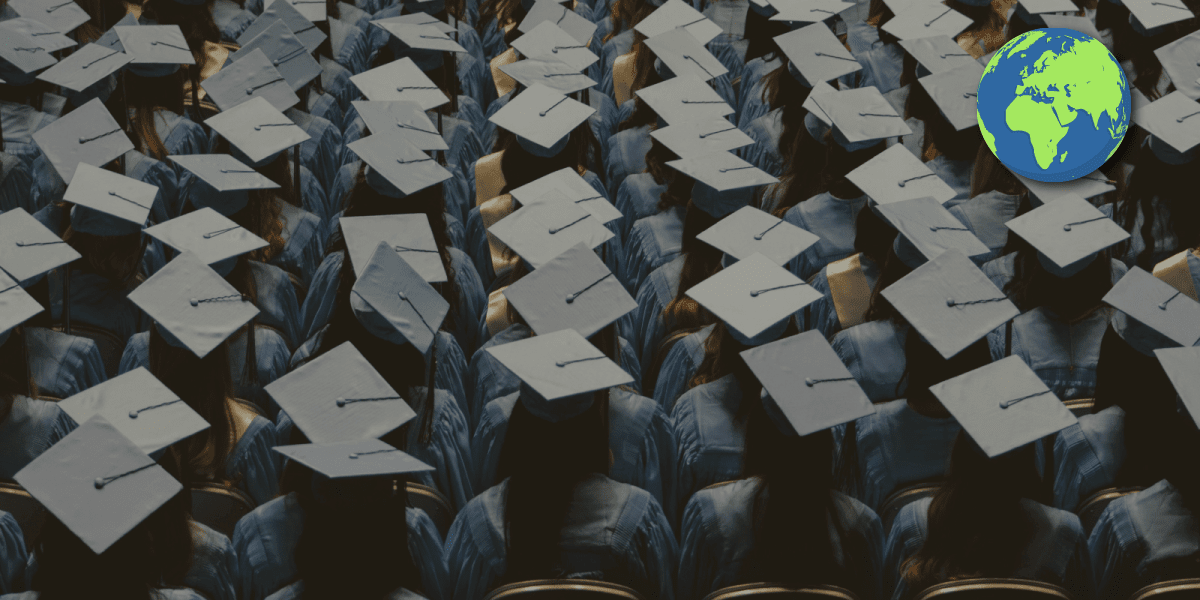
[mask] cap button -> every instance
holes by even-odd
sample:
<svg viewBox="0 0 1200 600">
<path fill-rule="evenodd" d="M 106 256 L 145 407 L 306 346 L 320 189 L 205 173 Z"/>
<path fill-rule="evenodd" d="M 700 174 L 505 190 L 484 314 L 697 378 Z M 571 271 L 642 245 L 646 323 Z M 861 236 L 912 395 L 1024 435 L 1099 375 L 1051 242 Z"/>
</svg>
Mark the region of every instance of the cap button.
<svg viewBox="0 0 1200 600">
<path fill-rule="evenodd" d="M 105 485 L 105 482 L 103 478 L 96 478 L 94 481 L 94 485 L 95 489 L 103 489 Z"/>
<path fill-rule="evenodd" d="M 198 299 L 194 298 L 191 298 L 190 301 L 191 306 L 196 307 L 198 307 L 199 303 Z"/>
<path fill-rule="evenodd" d="M 246 95 L 252 95 L 253 93 L 253 89 L 251 88 L 246 88 L 245 91 Z M 259 127 L 256 127 L 256 131 L 258 128 Z"/>
<path fill-rule="evenodd" d="M 806 378 L 805 381 L 805 385 L 810 388 L 815 386 L 815 381 L 811 378 Z"/>
<path fill-rule="evenodd" d="M 352 453 L 348 455 L 349 460 L 350 459 L 358 459 L 359 457 L 359 453 Z"/>
<path fill-rule="evenodd" d="M 955 300 L 951 298 L 947 298 L 946 301 L 946 306 L 951 307 L 957 306 Z"/>
<path fill-rule="evenodd" d="M 344 398 L 337 398 L 336 401 L 336 405 L 340 408 L 345 406 L 346 402 Z"/>
<path fill-rule="evenodd" d="M 1063 231 L 1070 232 L 1072 229 L 1071 225 L 1069 224 L 1067 224 L 1063 226 Z"/>
<path fill-rule="evenodd" d="M 565 367 L 566 365 L 566 363 L 562 361 L 558 361 L 555 363 L 557 367 Z"/>
<path fill-rule="evenodd" d="M 273 66 L 278 66 L 282 63 L 278 60 L 274 60 L 273 62 Z"/>
<path fill-rule="evenodd" d="M 139 414 L 137 410 L 131 410 L 128 414 L 130 419 L 137 419 Z"/>
<path fill-rule="evenodd" d="M 406 294 L 403 292 L 398 292 L 398 294 L 399 298 L 403 300 L 407 300 Z"/>
</svg>

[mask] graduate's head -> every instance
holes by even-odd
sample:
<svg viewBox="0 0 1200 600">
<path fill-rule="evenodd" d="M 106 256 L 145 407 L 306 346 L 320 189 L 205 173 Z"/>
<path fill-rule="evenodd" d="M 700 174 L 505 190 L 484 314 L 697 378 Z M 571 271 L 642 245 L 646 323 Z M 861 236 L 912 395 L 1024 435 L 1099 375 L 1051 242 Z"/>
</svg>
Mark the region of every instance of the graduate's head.
<svg viewBox="0 0 1200 600">
<path fill-rule="evenodd" d="M 974 156 L 974 166 L 971 179 L 971 198 L 988 192 L 997 191 L 1010 195 L 1020 195 L 1029 193 L 1024 184 L 1004 166 L 986 144 L 979 144 Z"/>
<path fill-rule="evenodd" d="M 987 364 L 991 361 L 991 355 L 986 340 L 981 339 L 949 359 L 943 358 L 939 352 L 914 330 L 910 330 L 906 337 L 905 350 L 906 364 L 905 375 L 901 383 L 907 385 L 907 397 L 910 402 L 917 402 L 928 407 L 934 412 L 945 412 L 940 402 L 928 389 L 932 386 Z"/>
<path fill-rule="evenodd" d="M 600 145 L 590 127 L 590 115 L 595 111 L 586 105 L 539 85 L 532 88 L 521 88 L 505 107 L 492 116 L 493 122 L 500 124 L 495 149 L 504 153 L 500 164 L 506 186 L 500 192 L 505 193 L 563 168 L 569 167 L 580 171 L 596 164 L 600 156 Z"/>
</svg>

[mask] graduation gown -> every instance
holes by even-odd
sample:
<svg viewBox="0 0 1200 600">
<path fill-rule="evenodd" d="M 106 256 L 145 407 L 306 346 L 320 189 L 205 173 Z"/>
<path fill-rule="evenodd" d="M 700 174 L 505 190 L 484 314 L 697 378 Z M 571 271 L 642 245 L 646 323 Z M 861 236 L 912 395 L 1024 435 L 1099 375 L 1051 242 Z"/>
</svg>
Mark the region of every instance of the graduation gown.
<svg viewBox="0 0 1200 600">
<path fill-rule="evenodd" d="M 7 417 L 0 422 L 0 480 L 12 480 L 14 475 L 74 429 L 74 423 L 55 403 L 16 395 L 11 410 Z"/>
<path fill-rule="evenodd" d="M 606 140 L 606 151 L 604 155 L 605 171 L 607 178 L 607 188 L 610 196 L 616 195 L 624 179 L 631 175 L 644 172 L 646 167 L 645 155 L 650 150 L 653 140 L 650 134 L 652 128 L 649 124 L 618 131 Z"/>
<path fill-rule="evenodd" d="M 891 493 L 903 486 L 923 481 L 942 478 L 945 474 L 953 444 L 963 427 L 953 417 L 935 418 L 924 416 L 909 407 L 906 400 L 902 399 L 875 405 L 876 414 L 857 420 L 857 442 L 859 459 L 858 480 L 854 496 L 877 512 Z"/>
<path fill-rule="evenodd" d="M 24 331 L 30 370 L 40 396 L 64 399 L 84 391 L 107 380 L 107 376 L 99 349 L 94 342 L 90 339 L 39 327 L 26 327 Z"/>
<path fill-rule="evenodd" d="M 28 555 L 22 530 L 14 517 L 9 513 L 0 510 L 0 594 L 8 594 L 24 587 L 25 581 L 25 571 Z"/>
<path fill-rule="evenodd" d="M 672 411 L 675 402 L 687 389 L 688 384 L 706 355 L 704 346 L 714 326 L 710 325 L 688 334 L 674 343 L 663 359 L 653 392 L 654 400 L 668 413 Z M 652 362 L 657 357 L 647 357 L 647 363 Z"/>
<path fill-rule="evenodd" d="M 901 386 L 906 369 L 905 345 L 909 328 L 907 324 L 899 325 L 889 320 L 865 322 L 836 333 L 831 342 L 831 346 L 873 403 L 885 402 L 903 396 L 907 385 Z"/>
<path fill-rule="evenodd" d="M 677 294 L 683 265 L 687 256 L 682 254 L 650 272 L 634 297 L 639 306 L 632 314 L 632 333 L 642 360 L 649 364 L 653 359 L 666 333 L 667 324 L 664 322 L 662 312 Z"/>
<path fill-rule="evenodd" d="M 34 181 L 29 167 L 17 157 L 11 154 L 0 152 L 0 214 L 19 207 L 31 214 L 41 209 L 45 204 L 38 201 L 39 196 L 35 192 Z"/>
<path fill-rule="evenodd" d="M 134 290 L 97 274 L 72 268 L 70 287 L 71 318 L 73 323 L 81 323 L 116 334 L 120 340 L 127 341 L 135 334 L 149 327 L 149 320 L 141 310 L 126 297 Z M 62 322 L 62 276 L 56 269 L 47 276 L 50 302 L 51 318 L 56 322 Z"/>
<path fill-rule="evenodd" d="M 735 375 L 731 374 L 688 390 L 676 402 L 671 412 L 677 444 L 676 491 L 675 505 L 680 513 L 693 494 L 712 484 L 739 478 L 742 474 L 745 439 L 744 420 L 736 419 L 742 398 L 741 392 Z"/>
<path fill-rule="evenodd" d="M 631 229 L 638 220 L 648 217 L 658 212 L 658 204 L 668 185 L 657 183 L 651 174 L 642 172 L 629 175 L 621 183 L 615 196 L 614 205 L 623 215 L 618 221 L 618 236 L 624 248 Z"/>
<path fill-rule="evenodd" d="M 1099 412 L 1078 417 L 1078 423 L 1056 434 L 1053 446 L 1053 486 L 1054 504 L 1057 508 L 1073 511 L 1078 509 L 1081 502 L 1102 489 L 1112 487 L 1126 456 L 1124 440 L 1124 410 L 1118 406 L 1113 406 Z"/>
<path fill-rule="evenodd" d="M 828 339 L 845 328 L 863 323 L 870 305 L 870 300 L 879 277 L 879 266 L 863 253 L 857 253 L 846 258 L 832 262 L 821 269 L 810 282 L 811 287 L 822 294 L 821 298 L 795 313 L 796 322 L 801 331 L 816 330 Z"/>
<path fill-rule="evenodd" d="M 677 257 L 682 249 L 683 235 L 683 227 L 686 209 L 676 206 L 639 220 L 632 227 L 624 247 L 624 253 L 620 256 L 618 277 L 632 295 L 636 293 L 647 276 L 655 269 Z"/>
<path fill-rule="evenodd" d="M 835 198 L 826 192 L 800 202 L 785 213 L 784 219 L 791 224 L 818 235 L 821 239 L 788 263 L 787 267 L 798 277 L 806 281 L 831 262 L 844 258 L 854 253 L 857 214 L 866 204 L 866 196 L 848 200 Z"/>
<path fill-rule="evenodd" d="M 1008 325 L 999 327 L 988 334 L 987 339 L 993 360 L 1000 360 L 1009 355 L 1020 356 L 1060 400 L 1094 397 L 1101 340 L 1108 326 L 1108 311 L 1098 310 L 1069 323 L 1046 307 L 1037 307 L 1014 318 Z"/>
</svg>

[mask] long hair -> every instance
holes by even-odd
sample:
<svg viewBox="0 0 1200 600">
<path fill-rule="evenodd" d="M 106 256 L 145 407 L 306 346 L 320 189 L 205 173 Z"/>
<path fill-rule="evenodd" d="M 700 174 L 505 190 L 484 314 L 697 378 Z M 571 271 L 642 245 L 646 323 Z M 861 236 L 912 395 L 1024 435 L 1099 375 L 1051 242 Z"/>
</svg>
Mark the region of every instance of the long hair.
<svg viewBox="0 0 1200 600">
<path fill-rule="evenodd" d="M 870 147 L 852 152 L 846 150 L 834 141 L 831 132 L 824 135 L 824 144 L 813 139 L 802 127 L 798 132 L 792 159 L 785 163 L 784 173 L 780 178 L 783 191 L 775 215 L 782 218 L 787 211 L 801 202 L 819 194 L 836 190 L 840 198 L 851 198 L 859 196 L 863 193 L 845 177 L 848 173 L 885 150 L 885 144 L 881 142 Z"/>
<path fill-rule="evenodd" d="M 751 9 L 747 11 L 744 33 L 744 37 L 747 41 L 747 47 L 745 61 L 747 63 L 756 58 L 762 58 L 768 62 L 776 57 L 782 56 L 774 42 L 774 38 L 789 32 L 790 28 L 786 22 L 778 21 L 772 21 Z M 748 85 L 753 82 L 742 81 L 742 85 Z"/>
<path fill-rule="evenodd" d="M 1064 320 L 1071 321 L 1091 313 L 1101 306 L 1102 297 L 1112 288 L 1112 269 L 1108 251 L 1103 251 L 1085 268 L 1071 277 L 1058 277 L 1048 272 L 1040 263 L 1037 251 L 1027 244 L 1022 244 L 1015 253 L 1013 278 L 1004 286 L 1004 292 L 1023 313 L 1038 307 L 1047 307 Z"/>
<path fill-rule="evenodd" d="M 140 152 L 160 161 L 165 161 L 169 152 L 159 134 L 156 124 L 157 113 L 162 109 L 180 115 L 184 115 L 184 83 L 189 75 L 182 69 L 172 74 L 161 77 L 144 77 L 129 73 L 125 73 L 124 99 L 110 98 L 108 105 L 113 112 L 119 114 L 126 104 L 131 110 L 129 132 L 135 145 Z"/>
<path fill-rule="evenodd" d="M 638 32 L 634 32 L 635 39 L 631 52 L 633 56 L 635 77 L 630 89 L 632 93 L 661 82 L 662 78 L 654 67 L 655 55 L 645 44 L 645 36 Z M 618 125 L 618 131 L 648 125 L 657 126 L 658 115 L 641 97 L 634 94 L 634 109 L 631 115 Z"/>
<path fill-rule="evenodd" d="M 1139 90 L 1151 101 L 1159 99 L 1162 95 L 1158 89 L 1158 83 L 1163 74 L 1163 66 L 1154 53 L 1155 49 L 1160 48 L 1196 31 L 1199 23 L 1195 17 L 1163 26 L 1152 36 L 1146 36 L 1136 32 L 1128 21 L 1128 9 L 1121 5 L 1124 10 L 1124 16 L 1105 20 L 1112 31 L 1113 51 L 1115 56 L 1123 60 L 1128 60 L 1132 63 L 1134 76 L 1129 84 Z M 1200 12 L 1200 0 L 1180 0 L 1180 2 L 1194 13 Z M 1101 26 L 1101 14 L 1097 12 L 1097 27 Z M 1110 11 L 1113 7 L 1103 7 Z"/>
<path fill-rule="evenodd" d="M 201 74 L 209 68 L 209 62 L 215 59 L 209 56 L 206 50 L 206 43 L 217 44 L 221 42 L 221 32 L 212 16 L 213 0 L 209 0 L 200 5 L 184 5 L 171 0 L 147 0 L 144 5 L 143 18 L 152 20 L 161 25 L 179 25 L 196 63 L 181 68 L 185 80 L 189 83 L 194 108 L 198 108 Z"/>
<path fill-rule="evenodd" d="M 865 318 L 869 321 L 892 319 L 899 321 L 904 320 L 890 303 L 882 295 L 882 291 L 912 271 L 896 255 L 892 247 L 899 232 L 870 208 L 860 210 L 856 219 L 856 231 L 854 248 L 879 267 L 880 276 L 872 290 Z"/>
<path fill-rule="evenodd" d="M 1144 246 L 1136 257 L 1136 264 L 1146 270 L 1152 270 L 1154 264 L 1177 249 L 1200 246 L 1200 208 L 1196 205 L 1186 182 L 1190 181 L 1195 164 L 1170 165 L 1158 160 L 1144 144 L 1135 153 L 1137 167 L 1115 204 L 1114 220 L 1133 235 L 1143 240 Z M 1131 242 L 1126 241 L 1116 247 L 1123 253 L 1131 249 Z M 1174 237 L 1177 243 L 1172 247 L 1167 247 L 1167 237 Z"/>
<path fill-rule="evenodd" d="M 38 393 L 36 385 L 30 372 L 27 347 L 25 341 L 24 327 L 17 327 L 10 331 L 8 337 L 0 347 L 0 423 L 9 417 L 14 402 L 17 396 L 35 397 Z"/>
<path fill-rule="evenodd" d="M 924 120 L 925 128 L 922 143 L 922 160 L 929 160 L 939 155 L 955 161 L 972 160 L 978 153 L 981 146 L 985 146 L 978 128 L 972 127 L 959 131 L 947 120 L 923 86 L 919 85 L 912 87 L 906 103 L 906 115 Z"/>
<path fill-rule="evenodd" d="M 621 33 L 634 27 L 658 8 L 650 2 L 643 0 L 613 0 L 610 11 L 612 27 L 610 31 L 601 42 L 606 42 Z"/>
<path fill-rule="evenodd" d="M 974 168 L 972 173 L 970 194 L 972 198 L 988 192 L 995 191 L 1009 195 L 1017 195 L 1028 194 L 1027 189 L 995 156 L 986 144 L 980 144 L 975 155 Z"/>
<path fill-rule="evenodd" d="M 495 150 L 502 151 L 501 168 L 505 183 L 499 194 L 506 194 L 519 187 L 564 168 L 570 168 L 582 175 L 586 169 L 602 163 L 601 147 L 590 127 L 589 122 L 585 120 L 571 132 L 569 139 L 563 151 L 550 158 L 536 157 L 521 147 L 513 133 L 501 129 L 497 138 Z"/>
<path fill-rule="evenodd" d="M 697 207 L 689 199 L 684 219 L 681 253 L 684 257 L 677 294 L 663 309 L 662 318 L 668 333 L 677 329 L 691 328 L 705 325 L 712 321 L 711 314 L 694 300 L 686 295 L 689 290 L 720 270 L 722 257 L 721 251 L 696 239 L 700 233 L 717 223 L 717 219 Z M 674 179 L 671 185 L 685 177 L 681 174 Z"/>
<path fill-rule="evenodd" d="M 112 285 L 127 290 L 135 287 L 141 260 L 148 238 L 139 233 L 117 236 L 100 236 L 80 232 L 68 227 L 62 238 L 83 257 L 76 267 L 86 272 L 96 274 Z"/>
<path fill-rule="evenodd" d="M 494 22 L 496 28 L 503 32 L 503 26 L 508 23 L 513 22 L 519 23 L 527 14 L 520 0 L 484 0 L 480 5 L 478 21 L 476 22 L 475 27 L 481 38 L 485 36 L 487 24 Z M 508 39 L 518 28 L 514 27 L 506 35 L 506 46 L 511 45 L 512 39 Z"/>
</svg>

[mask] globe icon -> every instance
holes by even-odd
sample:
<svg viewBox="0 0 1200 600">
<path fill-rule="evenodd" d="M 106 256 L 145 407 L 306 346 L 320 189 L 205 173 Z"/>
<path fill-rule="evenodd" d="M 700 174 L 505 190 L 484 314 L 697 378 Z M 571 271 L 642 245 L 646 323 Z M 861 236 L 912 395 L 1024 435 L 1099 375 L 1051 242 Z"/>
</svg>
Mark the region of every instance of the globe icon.
<svg viewBox="0 0 1200 600">
<path fill-rule="evenodd" d="M 1030 30 L 1008 42 L 995 53 L 988 63 L 978 89 L 977 116 L 981 133 L 993 154 L 1010 170 L 1029 179 L 1046 182 L 1068 181 L 1087 175 L 1102 165 L 1115 152 L 1127 131 L 1130 115 L 1130 94 L 1128 82 L 1117 60 L 1101 42 L 1085 34 L 1062 28 Z"/>
</svg>

